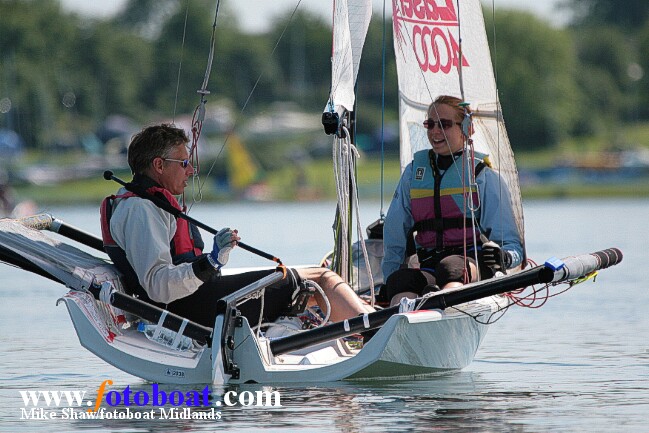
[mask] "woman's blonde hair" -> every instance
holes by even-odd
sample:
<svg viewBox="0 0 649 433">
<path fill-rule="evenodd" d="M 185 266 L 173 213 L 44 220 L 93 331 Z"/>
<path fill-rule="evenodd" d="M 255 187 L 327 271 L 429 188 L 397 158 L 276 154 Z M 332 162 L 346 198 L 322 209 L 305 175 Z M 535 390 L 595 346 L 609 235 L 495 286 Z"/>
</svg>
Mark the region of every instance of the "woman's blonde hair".
<svg viewBox="0 0 649 433">
<path fill-rule="evenodd" d="M 471 116 L 473 112 L 467 103 L 466 105 L 459 97 L 447 95 L 440 95 L 429 105 L 427 114 L 430 118 L 431 113 L 436 111 L 436 107 L 440 105 L 447 105 L 455 111 L 455 121 L 462 123 L 462 133 L 467 137 L 471 137 L 474 131 L 470 116 L 468 126 L 465 123 L 466 115 Z"/>
<path fill-rule="evenodd" d="M 454 96 L 446 95 L 440 95 L 429 105 L 427 113 L 429 116 L 436 106 L 443 104 L 451 107 L 455 110 L 456 114 L 456 121 L 460 122 L 465 118 L 465 113 L 469 114 L 473 113 L 471 109 L 468 105 L 465 106 L 459 105 L 463 103 L 461 99 Z"/>
</svg>

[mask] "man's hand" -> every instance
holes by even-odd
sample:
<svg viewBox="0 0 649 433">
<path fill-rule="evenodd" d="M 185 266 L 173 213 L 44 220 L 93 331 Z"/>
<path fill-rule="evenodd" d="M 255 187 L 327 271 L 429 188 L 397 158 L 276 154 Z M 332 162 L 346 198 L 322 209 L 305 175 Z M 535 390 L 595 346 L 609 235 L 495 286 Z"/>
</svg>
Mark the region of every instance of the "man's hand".
<svg viewBox="0 0 649 433">
<path fill-rule="evenodd" d="M 499 245 L 491 240 L 487 242 L 483 243 L 480 254 L 482 263 L 495 271 L 505 272 L 511 264 L 512 260 L 510 255 L 505 251 L 503 251 Z"/>
<path fill-rule="evenodd" d="M 216 269 L 218 269 L 225 265 L 228 261 L 230 252 L 237 244 L 240 239 L 237 230 L 232 230 L 229 228 L 223 228 L 214 236 L 214 240 L 212 252 L 210 254 L 211 259 L 217 264 Z"/>
</svg>

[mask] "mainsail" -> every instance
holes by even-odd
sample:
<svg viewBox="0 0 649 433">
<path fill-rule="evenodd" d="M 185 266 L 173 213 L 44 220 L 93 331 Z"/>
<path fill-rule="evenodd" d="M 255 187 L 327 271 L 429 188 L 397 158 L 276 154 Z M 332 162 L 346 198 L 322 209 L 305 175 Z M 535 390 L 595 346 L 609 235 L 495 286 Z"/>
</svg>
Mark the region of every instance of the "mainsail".
<svg viewBox="0 0 649 433">
<path fill-rule="evenodd" d="M 372 14 L 372 0 L 334 0 L 333 40 L 332 57 L 332 88 L 329 102 L 332 106 L 334 112 L 338 112 L 341 107 L 350 112 L 354 109 L 355 96 L 354 91 L 362 50 Z"/>
<path fill-rule="evenodd" d="M 520 233 L 523 234 L 523 214 L 517 170 L 501 112 L 487 38 L 480 0 L 443 0 L 420 2 L 393 0 L 393 34 L 399 86 L 400 114 L 401 170 L 411 161 L 415 151 L 430 148 L 422 122 L 425 118 L 428 105 L 440 94 L 460 97 L 474 109 L 473 123 L 475 130 L 473 137 L 476 150 L 490 155 L 493 167 L 500 172 L 510 188 L 515 215 Z"/>
</svg>

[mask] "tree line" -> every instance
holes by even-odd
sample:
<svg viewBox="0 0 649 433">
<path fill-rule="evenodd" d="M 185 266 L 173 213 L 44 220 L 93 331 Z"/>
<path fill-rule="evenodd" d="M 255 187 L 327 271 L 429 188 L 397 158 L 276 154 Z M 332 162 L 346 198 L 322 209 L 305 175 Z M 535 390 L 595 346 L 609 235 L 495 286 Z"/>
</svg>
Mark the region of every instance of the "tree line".
<svg viewBox="0 0 649 433">
<path fill-rule="evenodd" d="M 145 123 L 153 118 L 168 118 L 174 113 L 191 113 L 200 99 L 197 94 L 206 72 L 216 2 L 209 0 L 129 0 L 121 13 L 109 19 L 88 19 L 64 11 L 57 0 L 0 0 L 0 127 L 17 130 L 31 147 L 46 148 L 95 130 L 109 114 L 120 113 Z M 565 137 L 613 132 L 622 124 L 649 119 L 649 57 L 642 54 L 649 52 L 649 3 L 644 0 L 568 0 L 563 4 L 574 16 L 569 26 L 561 28 L 525 12 L 485 8 L 485 14 L 502 106 L 514 149 L 535 149 L 551 147 Z M 273 101 L 294 101 L 304 110 L 321 111 L 329 94 L 331 32 L 329 23 L 304 11 L 278 18 L 265 34 L 244 34 L 225 2 L 220 8 L 214 32 L 215 52 L 208 88 L 210 101 L 246 109 L 242 117 L 272 110 Z M 385 103 L 385 119 L 394 121 L 398 117 L 396 76 L 390 23 L 375 15 L 368 33 L 358 80 L 359 124 L 368 131 L 381 125 L 381 106 Z M 385 95 L 381 95 L 383 49 L 385 45 Z"/>
</svg>

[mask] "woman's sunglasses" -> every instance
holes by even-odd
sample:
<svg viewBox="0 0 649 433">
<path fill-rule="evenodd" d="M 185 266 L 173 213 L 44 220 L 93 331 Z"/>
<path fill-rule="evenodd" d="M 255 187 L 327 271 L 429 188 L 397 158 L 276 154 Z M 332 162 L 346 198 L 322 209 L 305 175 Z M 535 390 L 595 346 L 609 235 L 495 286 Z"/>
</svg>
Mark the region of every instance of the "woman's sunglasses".
<svg viewBox="0 0 649 433">
<path fill-rule="evenodd" d="M 460 124 L 459 122 L 455 122 L 449 119 L 441 119 L 438 121 L 429 118 L 423 122 L 424 127 L 427 129 L 432 130 L 437 125 L 440 129 L 447 130 L 451 128 L 455 124 L 461 125 Z"/>
</svg>

